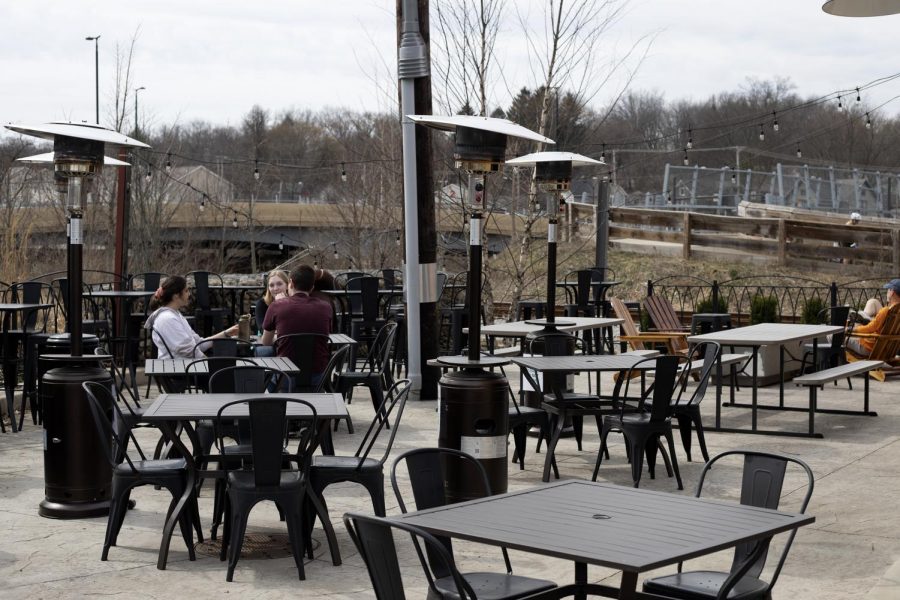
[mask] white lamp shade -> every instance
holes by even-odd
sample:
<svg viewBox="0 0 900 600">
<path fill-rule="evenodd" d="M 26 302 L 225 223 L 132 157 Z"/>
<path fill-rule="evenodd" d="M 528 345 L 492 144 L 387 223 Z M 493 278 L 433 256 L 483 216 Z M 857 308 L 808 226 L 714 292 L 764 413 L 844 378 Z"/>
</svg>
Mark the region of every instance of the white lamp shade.
<svg viewBox="0 0 900 600">
<path fill-rule="evenodd" d="M 150 146 L 140 141 L 120 133 L 98 125 L 82 123 L 49 123 L 38 125 L 14 124 L 6 124 L 6 128 L 19 133 L 53 141 L 58 136 L 63 136 L 74 138 L 101 142 L 108 146 L 149 148 Z"/>
<path fill-rule="evenodd" d="M 46 153 L 20 158 L 16 161 L 31 163 L 45 163 L 50 164 L 54 163 L 55 157 L 55 153 L 53 152 Z M 104 156 L 104 166 L 130 166 L 130 163 L 125 162 L 108 156 Z"/>
<path fill-rule="evenodd" d="M 885 16 L 900 13 L 900 0 L 829 0 L 821 7 L 824 12 L 837 16 L 854 17 L 864 17 Z"/>
</svg>

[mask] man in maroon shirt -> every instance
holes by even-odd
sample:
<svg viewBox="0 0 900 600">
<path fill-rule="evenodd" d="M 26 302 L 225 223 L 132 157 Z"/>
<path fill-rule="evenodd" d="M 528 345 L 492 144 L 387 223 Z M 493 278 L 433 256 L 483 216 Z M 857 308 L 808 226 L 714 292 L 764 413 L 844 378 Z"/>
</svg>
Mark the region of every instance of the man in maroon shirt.
<svg viewBox="0 0 900 600">
<path fill-rule="evenodd" d="M 312 333 L 326 335 L 331 334 L 332 310 L 331 302 L 309 295 L 315 286 L 316 271 L 308 265 L 301 265 L 290 273 L 289 291 L 290 296 L 272 302 L 267 311 L 262 328 L 264 332 L 260 342 L 268 347 L 273 344 L 277 336 L 302 333 Z M 316 340 L 312 364 L 313 384 L 317 383 L 329 360 L 329 350 L 325 339 Z M 278 356 L 294 357 L 292 344 L 287 343 L 278 345 L 277 352 Z"/>
</svg>

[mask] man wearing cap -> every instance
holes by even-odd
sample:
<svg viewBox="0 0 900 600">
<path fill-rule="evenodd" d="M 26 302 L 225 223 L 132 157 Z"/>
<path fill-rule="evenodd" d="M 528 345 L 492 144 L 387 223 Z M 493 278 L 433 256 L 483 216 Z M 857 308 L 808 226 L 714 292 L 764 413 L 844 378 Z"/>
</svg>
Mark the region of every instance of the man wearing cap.
<svg viewBox="0 0 900 600">
<path fill-rule="evenodd" d="M 883 286 L 887 291 L 887 306 L 883 307 L 868 324 L 855 326 L 851 332 L 855 333 L 877 334 L 881 333 L 889 312 L 892 307 L 900 302 L 900 279 L 894 279 Z M 875 342 L 872 338 L 851 337 L 847 340 L 847 348 L 856 354 L 863 356 L 869 356 L 874 346 Z"/>
</svg>

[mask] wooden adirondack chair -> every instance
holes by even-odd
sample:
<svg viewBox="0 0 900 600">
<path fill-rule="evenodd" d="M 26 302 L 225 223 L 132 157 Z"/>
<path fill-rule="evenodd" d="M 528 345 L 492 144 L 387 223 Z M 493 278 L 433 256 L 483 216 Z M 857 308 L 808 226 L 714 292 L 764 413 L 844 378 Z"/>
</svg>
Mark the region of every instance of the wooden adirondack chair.
<svg viewBox="0 0 900 600">
<path fill-rule="evenodd" d="M 861 360 L 878 360 L 888 363 L 889 367 L 870 371 L 869 375 L 876 380 L 884 382 L 888 375 L 895 375 L 900 373 L 900 358 L 898 354 L 900 350 L 900 304 L 896 304 L 890 308 L 882 333 L 875 334 L 855 333 L 851 331 L 848 336 L 863 337 L 875 340 L 875 344 L 869 356 L 860 356 L 852 352 L 849 348 L 845 348 L 845 354 L 848 362 L 853 362 Z"/>
<path fill-rule="evenodd" d="M 633 350 L 646 350 L 644 343 L 664 343 L 670 354 L 686 354 L 688 347 L 686 340 L 687 333 L 683 332 L 664 331 L 652 332 L 639 332 L 633 320 L 629 311 L 622 300 L 611 296 L 609 300 L 616 317 L 623 320 L 622 327 L 624 335 L 620 335 L 620 339 L 629 343 Z"/>
</svg>

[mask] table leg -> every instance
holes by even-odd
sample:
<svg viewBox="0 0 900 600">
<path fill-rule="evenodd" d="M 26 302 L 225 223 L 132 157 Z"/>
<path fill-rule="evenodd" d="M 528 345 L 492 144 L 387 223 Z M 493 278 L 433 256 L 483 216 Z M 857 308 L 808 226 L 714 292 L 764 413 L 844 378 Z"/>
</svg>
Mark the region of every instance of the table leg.
<svg viewBox="0 0 900 600">
<path fill-rule="evenodd" d="M 784 383 L 785 377 L 784 368 L 785 364 L 784 357 L 785 350 L 782 344 L 779 348 L 779 386 L 779 407 L 784 408 Z M 815 352 L 813 356 L 815 357 Z"/>
<path fill-rule="evenodd" d="M 721 359 L 721 353 L 716 361 L 716 375 L 717 379 L 716 392 L 716 409 L 715 424 L 716 428 L 721 428 L 721 412 L 722 390 L 722 379 L 723 373 Z"/>
<path fill-rule="evenodd" d="M 14 433 L 18 431 L 14 409 L 14 392 L 17 380 L 17 371 L 14 357 L 17 349 L 17 343 L 9 343 L 12 336 L 8 333 L 11 313 L 7 312 L 4 316 L 3 321 L 3 363 L 2 367 L 4 380 L 4 387 L 11 428 Z"/>
<path fill-rule="evenodd" d="M 576 591 L 573 597 L 576 600 L 586 600 L 587 596 L 585 589 L 587 582 L 587 563 L 575 562 L 575 581 Z"/>
<path fill-rule="evenodd" d="M 758 392 L 757 388 L 758 378 L 758 359 L 759 349 L 758 345 L 753 347 L 752 366 L 752 406 L 751 427 L 752 431 L 757 431 L 757 410 Z"/>
<path fill-rule="evenodd" d="M 164 526 L 157 567 L 160 570 L 165 570 L 172 534 L 181 514 L 191 497 L 195 492 L 195 487 L 197 480 L 197 466 L 190 451 L 186 447 L 175 432 L 173 423 L 169 421 L 162 421 L 158 424 L 163 433 L 181 453 L 187 464 L 188 475 L 185 490 L 173 509 Z M 189 556 L 191 560 L 195 560 L 194 549 L 189 547 Z"/>
<path fill-rule="evenodd" d="M 637 576 L 637 572 L 623 571 L 622 573 L 619 596 L 619 600 L 629 600 L 636 598 Z"/>
</svg>

